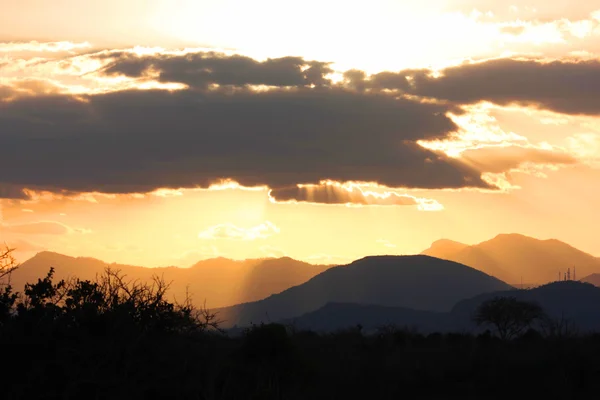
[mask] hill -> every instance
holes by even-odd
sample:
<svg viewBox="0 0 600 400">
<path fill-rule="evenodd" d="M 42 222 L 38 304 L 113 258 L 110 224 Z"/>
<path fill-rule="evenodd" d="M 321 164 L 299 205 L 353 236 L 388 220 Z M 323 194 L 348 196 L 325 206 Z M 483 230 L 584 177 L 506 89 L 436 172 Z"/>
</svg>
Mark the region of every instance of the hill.
<svg viewBox="0 0 600 400">
<path fill-rule="evenodd" d="M 445 240 L 436 242 L 422 253 L 428 255 L 453 261 L 464 264 L 498 278 L 513 285 L 520 284 L 521 280 L 525 284 L 542 284 L 557 281 L 559 272 L 564 273 L 570 267 L 572 273 L 575 266 L 578 277 L 600 272 L 600 259 L 555 239 L 541 240 L 518 234 L 501 234 L 492 239 L 472 246 L 463 245 L 459 243 Z"/>
<path fill-rule="evenodd" d="M 497 296 L 511 296 L 521 300 L 530 301 L 538 303 L 548 315 L 554 318 L 567 318 L 573 321 L 579 329 L 587 331 L 600 329 L 600 289 L 588 283 L 573 281 L 562 281 L 552 283 L 529 290 L 513 290 L 482 294 L 466 300 L 461 301 L 455 305 L 451 312 L 454 320 L 458 323 L 466 324 L 477 307 L 484 301 Z"/>
<path fill-rule="evenodd" d="M 363 332 L 368 333 L 387 325 L 393 325 L 399 327 L 414 328 L 421 333 L 439 332 L 448 330 L 451 325 L 450 314 L 431 311 L 423 311 L 397 307 L 344 303 L 329 303 L 315 311 L 307 313 L 299 317 L 280 321 L 286 325 L 290 325 L 299 330 L 308 330 L 318 332 L 331 332 L 360 325 Z"/>
<path fill-rule="evenodd" d="M 32 283 L 45 276 L 51 267 L 55 267 L 55 276 L 57 280 L 75 277 L 93 280 L 97 275 L 102 274 L 106 267 L 119 270 L 130 279 L 148 281 L 155 275 L 164 277 L 166 282 L 172 282 L 169 292 L 181 301 L 185 296 L 187 287 L 196 305 L 202 305 L 205 299 L 208 307 L 221 307 L 238 303 L 258 300 L 304 282 L 331 267 L 323 265 L 312 265 L 286 257 L 274 259 L 255 259 L 238 261 L 222 258 L 203 260 L 188 268 L 170 267 L 154 268 L 117 264 L 110 264 L 93 258 L 79 257 L 75 258 L 52 252 L 42 252 L 23 263 L 12 275 L 11 284 L 20 291 L 27 282 Z"/>
<path fill-rule="evenodd" d="M 444 259 L 449 259 L 449 257 L 458 252 L 470 246 L 469 245 L 451 240 L 447 239 L 441 239 L 432 243 L 430 247 L 422 252 L 421 254 Z"/>
<path fill-rule="evenodd" d="M 331 302 L 363 304 L 410 308 L 415 310 L 448 311 L 457 301 L 483 293 L 511 289 L 509 285 L 472 268 L 453 262 L 422 255 L 413 256 L 373 256 L 358 260 L 346 266 L 334 267 L 316 276 L 305 283 L 259 301 L 213 310 L 219 312 L 219 319 L 224 321 L 224 327 L 245 326 L 256 323 L 294 318 L 316 310 Z"/>
<path fill-rule="evenodd" d="M 585 278 L 580 279 L 580 281 L 585 283 L 589 283 L 595 286 L 600 287 L 600 273 L 595 273 L 590 275 L 583 277 Z"/>
</svg>

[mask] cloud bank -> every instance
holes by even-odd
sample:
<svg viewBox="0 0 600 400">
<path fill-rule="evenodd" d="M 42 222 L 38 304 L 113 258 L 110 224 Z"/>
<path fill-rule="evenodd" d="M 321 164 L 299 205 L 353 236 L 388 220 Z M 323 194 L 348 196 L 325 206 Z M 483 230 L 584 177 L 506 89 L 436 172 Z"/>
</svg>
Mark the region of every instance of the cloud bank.
<svg viewBox="0 0 600 400">
<path fill-rule="evenodd" d="M 234 181 L 245 187 L 268 186 L 275 201 L 297 201 L 329 204 L 432 205 L 432 201 L 401 195 L 394 188 L 430 189 L 461 188 L 499 189 L 481 174 L 505 172 L 524 162 L 568 164 L 578 161 L 567 154 L 513 147 L 468 150 L 455 157 L 418 143 L 449 139 L 459 128 L 448 115 L 464 115 L 466 106 L 483 102 L 526 105 L 569 114 L 600 115 L 600 61 L 557 61 L 501 59 L 448 67 L 437 76 L 428 70 L 387 71 L 370 76 L 359 70 L 345 71 L 342 80 L 333 80 L 330 63 L 291 57 L 257 60 L 244 56 L 201 51 L 173 52 L 104 51 L 61 60 L 60 72 L 85 77 L 113 85 L 111 91 L 72 94 L 52 80 L 43 81 L 55 88 L 51 90 L 31 79 L 25 89 L 23 77 L 0 83 L 0 198 L 28 199 L 27 189 L 64 195 L 90 192 L 113 193 L 146 193 L 158 190 L 201 187 L 206 188 L 225 180 Z M 322 181 L 346 182 L 373 182 L 390 189 L 385 196 L 321 185 Z M 86 62 L 98 67 L 94 70 L 80 66 Z M 120 90 L 116 82 L 130 82 Z"/>
</svg>

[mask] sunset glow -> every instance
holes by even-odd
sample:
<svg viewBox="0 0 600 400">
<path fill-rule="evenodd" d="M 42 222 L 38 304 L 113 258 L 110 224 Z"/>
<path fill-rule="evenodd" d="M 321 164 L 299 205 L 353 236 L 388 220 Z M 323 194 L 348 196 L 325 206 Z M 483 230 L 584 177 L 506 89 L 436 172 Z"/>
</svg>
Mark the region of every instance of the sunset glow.
<svg viewBox="0 0 600 400">
<path fill-rule="evenodd" d="M 600 248 L 589 230 L 600 223 L 596 207 L 600 199 L 600 109 L 596 97 L 600 75 L 600 5 L 582 1 L 565 9 L 535 0 L 516 5 L 490 1 L 429 0 L 418 3 L 377 0 L 369 4 L 307 1 L 300 7 L 272 0 L 249 2 L 162 1 L 96 2 L 88 7 L 74 1 L 0 1 L 0 240 L 16 248 L 20 260 L 44 250 L 147 266 L 185 265 L 218 255 L 238 259 L 286 255 L 303 260 L 325 259 L 350 260 L 372 253 L 412 254 L 443 237 L 474 244 L 502 232 L 517 232 L 541 238 L 555 237 L 598 256 Z"/>
</svg>

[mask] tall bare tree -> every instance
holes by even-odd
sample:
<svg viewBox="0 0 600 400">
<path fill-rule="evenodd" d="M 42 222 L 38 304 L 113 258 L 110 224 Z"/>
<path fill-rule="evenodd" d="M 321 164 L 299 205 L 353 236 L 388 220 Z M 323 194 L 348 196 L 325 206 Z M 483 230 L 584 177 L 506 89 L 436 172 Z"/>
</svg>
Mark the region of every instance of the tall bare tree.
<svg viewBox="0 0 600 400">
<path fill-rule="evenodd" d="M 473 320 L 479 325 L 493 325 L 501 339 L 505 340 L 509 340 L 522 334 L 534 321 L 544 317 L 543 309 L 538 304 L 519 300 L 513 297 L 495 297 L 482 303 L 476 310 Z"/>
</svg>

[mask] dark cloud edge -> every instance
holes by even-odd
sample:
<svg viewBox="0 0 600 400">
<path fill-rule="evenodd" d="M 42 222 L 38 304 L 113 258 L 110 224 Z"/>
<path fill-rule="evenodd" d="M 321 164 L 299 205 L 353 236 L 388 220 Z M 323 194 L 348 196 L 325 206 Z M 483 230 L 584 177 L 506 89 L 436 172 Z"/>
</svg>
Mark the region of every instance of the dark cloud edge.
<svg viewBox="0 0 600 400">
<path fill-rule="evenodd" d="M 452 102 L 457 107 L 482 101 L 490 101 L 502 105 L 510 103 L 533 104 L 555 111 L 564 103 L 561 99 L 567 99 L 575 94 L 570 87 L 558 85 L 550 97 L 535 96 L 535 89 L 543 88 L 544 79 L 548 79 L 547 74 L 538 81 L 530 81 L 530 85 L 507 85 L 516 88 L 516 95 L 506 94 L 506 85 L 500 86 L 489 83 L 491 78 L 500 76 L 514 81 L 515 71 L 521 71 L 530 79 L 533 71 L 539 68 L 548 69 L 550 76 L 565 76 L 565 71 L 573 73 L 577 76 L 594 77 L 600 70 L 598 61 L 564 62 L 547 62 L 506 59 L 497 59 L 478 63 L 446 68 L 440 78 L 431 78 L 428 70 L 414 70 L 397 72 L 382 72 L 368 77 L 359 71 L 346 71 L 344 84 L 357 91 L 368 89 L 400 91 L 405 94 L 434 98 Z M 325 78 L 330 71 L 325 63 L 318 63 L 304 60 L 298 57 L 286 57 L 259 62 L 243 56 L 235 56 L 235 61 L 250 65 L 250 76 L 231 75 L 231 71 L 226 70 L 216 77 L 216 81 L 226 85 L 248 85 L 259 84 L 303 87 L 318 84 L 326 87 L 332 83 Z M 184 75 L 189 83 L 195 84 L 200 83 L 200 87 L 207 82 L 206 77 L 200 73 L 200 80 L 193 81 L 194 76 L 184 70 Z M 23 198 L 25 193 L 17 191 L 4 189 L 2 196 L 12 198 Z M 268 73 L 273 68 L 282 68 L 283 72 L 274 78 Z M 317 70 L 312 75 L 305 72 L 316 66 Z M 228 60 L 228 56 L 219 56 L 218 61 Z M 588 101 L 586 111 L 594 108 Z M 175 71 L 170 71 L 170 77 L 176 77 Z M 54 191 L 58 189 L 45 187 L 45 190 Z M 488 81 L 488 88 L 480 84 Z M 459 87 L 465 91 L 450 90 Z M 195 61 L 187 57 L 185 62 Z M 411 185 L 411 190 L 420 188 Z M 577 105 L 570 103 L 571 109 Z M 580 109 L 577 113 L 586 113 Z M 494 189 L 488 185 L 485 189 Z M 542 95 L 549 93 L 542 90 Z M 421 189 L 432 189 L 430 186 Z M 199 87 L 191 85 L 195 90 Z M 117 64 L 113 63 L 112 68 Z"/>
</svg>

